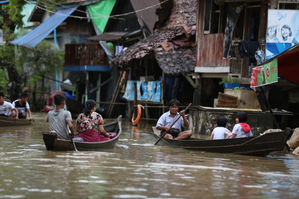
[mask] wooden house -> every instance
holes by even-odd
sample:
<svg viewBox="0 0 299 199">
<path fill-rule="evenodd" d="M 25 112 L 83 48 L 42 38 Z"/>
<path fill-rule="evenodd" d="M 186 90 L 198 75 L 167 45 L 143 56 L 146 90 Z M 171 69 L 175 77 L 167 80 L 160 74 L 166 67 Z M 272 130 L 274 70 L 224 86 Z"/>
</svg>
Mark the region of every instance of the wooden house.
<svg viewBox="0 0 299 199">
<path fill-rule="evenodd" d="M 259 66 L 262 62 L 258 63 L 255 56 L 243 56 L 243 43 L 256 45 L 253 50 L 262 50 L 265 54 L 262 60 L 266 61 L 269 51 L 268 44 L 274 41 L 268 42 L 269 26 L 273 19 L 269 12 L 272 10 L 282 10 L 277 12 L 278 17 L 280 15 L 280 20 L 284 21 L 286 17 L 285 10 L 298 10 L 298 1 L 256 0 L 197 0 L 197 20 L 196 24 L 197 28 L 196 41 L 196 63 L 195 72 L 199 80 L 197 81 L 198 95 L 198 104 L 213 107 L 214 99 L 218 97 L 218 93 L 224 91 L 224 88 L 218 84 L 223 77 L 233 77 L 238 78 L 242 87 L 250 87 L 251 66 Z M 271 107 L 281 109 L 299 111 L 295 102 L 298 104 L 298 100 L 295 100 L 295 89 L 298 93 L 298 86 L 283 79 L 279 79 L 277 83 L 270 85 L 265 88 L 267 90 L 266 94 Z M 284 123 L 283 127 L 286 127 L 286 117 L 290 117 L 299 124 L 289 113 L 279 111 L 275 113 L 280 123 Z M 195 110 L 192 116 L 194 131 L 198 132 L 195 123 L 200 119 Z M 282 34 L 281 29 L 277 28 L 274 34 Z M 252 124 L 259 128 L 253 116 Z M 289 46 L 297 45 L 293 40 Z M 280 49 L 274 57 L 284 51 Z M 287 42 L 281 42 L 284 47 Z M 268 120 L 272 121 L 271 117 L 267 116 Z M 297 31 L 292 28 L 293 34 Z M 278 27 L 278 23 L 272 26 Z M 210 116 L 216 118 L 215 114 Z M 204 134 L 209 135 L 206 131 Z M 293 104 L 289 103 L 293 100 Z M 296 36 L 292 35 L 292 38 Z M 262 113 L 257 114 L 262 115 Z"/>
<path fill-rule="evenodd" d="M 196 25 L 196 14 L 197 4 L 196 0 L 180 0 L 156 1 L 150 3 L 146 1 L 135 1 L 131 0 L 133 7 L 139 9 L 143 5 L 153 6 L 157 2 L 157 8 L 151 12 L 147 11 L 151 17 L 144 18 L 142 13 L 137 14 L 140 19 L 147 24 L 147 27 L 152 27 L 151 35 L 125 49 L 112 59 L 112 63 L 127 73 L 126 80 L 132 82 L 137 81 L 137 85 L 143 85 L 143 82 L 156 81 L 161 81 L 161 98 L 156 102 L 141 98 L 137 99 L 137 103 L 144 103 L 146 108 L 145 113 L 145 117 L 150 118 L 157 118 L 161 113 L 162 109 L 167 108 L 167 101 L 174 96 L 180 98 L 183 106 L 188 103 L 192 102 L 193 89 L 191 85 L 194 81 L 189 82 L 190 77 L 188 74 L 194 71 L 196 56 L 196 45 L 195 41 Z M 133 108 L 132 99 L 128 99 L 129 111 L 129 116 L 131 116 Z M 185 85 L 183 95 L 180 90 L 182 85 Z M 158 19 L 154 24 L 153 19 Z M 127 89 L 130 84 L 127 84 Z"/>
</svg>

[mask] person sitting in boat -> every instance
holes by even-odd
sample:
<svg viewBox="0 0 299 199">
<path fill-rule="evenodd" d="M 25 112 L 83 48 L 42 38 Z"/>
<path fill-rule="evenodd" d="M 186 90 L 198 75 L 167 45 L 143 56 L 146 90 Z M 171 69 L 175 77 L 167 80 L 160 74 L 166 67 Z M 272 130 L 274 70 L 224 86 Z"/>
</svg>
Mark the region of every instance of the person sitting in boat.
<svg viewBox="0 0 299 199">
<path fill-rule="evenodd" d="M 66 100 L 64 96 L 60 94 L 56 94 L 54 97 L 54 103 L 57 107 L 53 110 L 49 111 L 45 122 L 49 122 L 49 126 L 51 131 L 54 131 L 58 133 L 58 139 L 61 139 L 71 141 L 71 138 L 74 138 L 74 128 L 72 122 L 72 117 L 70 112 L 64 109 L 65 104 L 65 100 Z"/>
<path fill-rule="evenodd" d="M 253 136 L 252 132 L 251 131 L 251 127 L 246 123 L 245 123 L 247 120 L 247 116 L 245 112 L 238 112 L 236 115 L 236 123 L 232 131 L 232 138 L 240 138 Z"/>
<path fill-rule="evenodd" d="M 104 122 L 102 117 L 99 113 L 95 112 L 96 108 L 96 103 L 95 101 L 90 99 L 86 101 L 86 106 L 84 110 L 84 113 L 81 113 L 78 117 L 76 121 L 76 129 L 79 133 L 78 139 L 77 137 L 75 141 L 94 142 L 98 142 L 110 140 L 109 136 L 111 136 L 105 130 L 103 126 L 103 122 Z"/>
<path fill-rule="evenodd" d="M 0 116 L 15 118 L 15 120 L 18 120 L 18 110 L 10 103 L 5 101 L 4 93 L 0 92 Z"/>
<path fill-rule="evenodd" d="M 12 103 L 13 106 L 18 109 L 18 117 L 21 118 L 26 118 L 27 116 L 25 111 L 27 110 L 27 111 L 29 115 L 29 120 L 32 120 L 33 119 L 32 116 L 30 109 L 29 103 L 27 101 L 29 96 L 27 92 L 23 92 L 21 95 L 21 98 L 16 100 Z"/>
<path fill-rule="evenodd" d="M 226 135 L 230 132 L 226 127 L 227 123 L 227 119 L 224 117 L 218 117 L 217 122 L 217 126 L 213 131 L 210 137 L 210 140 L 221 139 L 225 139 Z"/>
<path fill-rule="evenodd" d="M 189 127 L 189 123 L 185 116 L 185 111 L 183 110 L 179 112 L 178 111 L 180 103 L 177 99 L 171 99 L 169 103 L 169 111 L 163 114 L 159 119 L 156 125 L 156 129 L 158 130 L 162 130 L 161 135 L 166 131 L 167 132 L 164 137 L 170 139 L 181 140 L 190 138 L 193 134 L 191 130 L 187 130 L 182 132 L 181 128 L 182 126 L 186 128 Z M 181 116 L 182 116 L 171 128 L 170 127 L 176 119 Z M 177 131 L 177 134 L 172 132 Z M 175 130 L 170 130 L 172 129 L 177 129 Z"/>
</svg>

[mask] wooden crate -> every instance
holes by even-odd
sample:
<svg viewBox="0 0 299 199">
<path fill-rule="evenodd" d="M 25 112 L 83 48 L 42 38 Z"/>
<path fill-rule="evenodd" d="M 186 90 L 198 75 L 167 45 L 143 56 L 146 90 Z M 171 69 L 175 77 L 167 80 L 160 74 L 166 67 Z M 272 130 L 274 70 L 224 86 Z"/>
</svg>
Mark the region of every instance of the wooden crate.
<svg viewBox="0 0 299 199">
<path fill-rule="evenodd" d="M 230 95 L 219 92 L 218 99 L 234 100 L 238 101 L 236 100 L 239 98 L 231 95 Z"/>
</svg>

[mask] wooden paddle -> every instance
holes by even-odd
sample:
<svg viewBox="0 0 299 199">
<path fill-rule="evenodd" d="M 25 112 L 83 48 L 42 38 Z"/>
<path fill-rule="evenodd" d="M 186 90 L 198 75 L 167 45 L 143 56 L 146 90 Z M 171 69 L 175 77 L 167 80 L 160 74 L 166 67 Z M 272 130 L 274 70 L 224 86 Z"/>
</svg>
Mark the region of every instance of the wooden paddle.
<svg viewBox="0 0 299 199">
<path fill-rule="evenodd" d="M 74 151 L 78 152 L 78 151 L 75 145 L 73 138 L 71 138 L 72 143 L 74 150 Z"/>
<path fill-rule="evenodd" d="M 78 152 L 78 151 L 73 140 L 73 137 L 71 137 L 71 141 L 73 146 L 74 151 Z M 71 133 L 70 129 L 68 127 L 69 133 Z"/>
<path fill-rule="evenodd" d="M 163 136 L 160 136 L 160 137 L 156 142 L 154 145 L 155 145 L 166 135 L 167 131 L 164 131 L 166 132 L 161 135 Z M 181 115 L 171 124 L 170 128 L 178 121 L 181 116 Z M 184 111 L 188 111 L 187 110 L 192 104 L 191 102 L 186 108 Z"/>
</svg>

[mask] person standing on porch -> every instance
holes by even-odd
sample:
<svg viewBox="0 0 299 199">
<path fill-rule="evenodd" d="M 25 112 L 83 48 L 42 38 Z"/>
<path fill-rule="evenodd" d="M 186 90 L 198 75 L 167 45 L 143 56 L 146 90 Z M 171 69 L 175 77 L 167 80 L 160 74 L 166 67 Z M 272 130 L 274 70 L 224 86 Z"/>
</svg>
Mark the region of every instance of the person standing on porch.
<svg viewBox="0 0 299 199">
<path fill-rule="evenodd" d="M 185 116 L 185 111 L 183 110 L 179 112 L 178 111 L 180 103 L 177 99 L 171 99 L 169 103 L 169 111 L 163 114 L 159 119 L 156 125 L 156 129 L 158 130 L 162 130 L 161 135 L 166 131 L 167 132 L 164 138 L 179 140 L 187 139 L 191 137 L 193 133 L 192 132 L 191 130 L 187 130 L 182 132 L 181 128 L 182 126 L 186 128 L 190 127 L 189 126 L 189 123 Z M 170 128 L 170 127 L 176 119 L 181 116 L 182 116 L 172 127 L 174 128 Z"/>
</svg>

